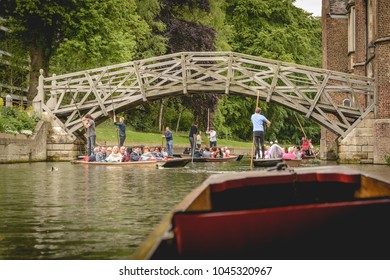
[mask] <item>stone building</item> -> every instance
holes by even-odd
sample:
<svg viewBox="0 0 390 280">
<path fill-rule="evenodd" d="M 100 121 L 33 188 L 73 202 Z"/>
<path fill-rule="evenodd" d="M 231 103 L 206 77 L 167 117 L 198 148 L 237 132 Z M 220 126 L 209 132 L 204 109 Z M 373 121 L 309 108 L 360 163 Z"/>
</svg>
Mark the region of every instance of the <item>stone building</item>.
<svg viewBox="0 0 390 280">
<path fill-rule="evenodd" d="M 390 23 L 390 0 L 322 0 L 323 51 L 323 68 L 366 76 L 375 78 L 376 101 L 375 112 L 365 118 L 361 124 L 344 139 L 339 139 L 331 132 L 322 127 L 321 133 L 321 153 L 325 153 L 331 147 L 337 148 L 338 156 L 341 162 L 359 162 L 386 163 L 385 156 L 390 154 Z M 361 105 L 364 106 L 364 100 L 360 100 Z"/>
</svg>

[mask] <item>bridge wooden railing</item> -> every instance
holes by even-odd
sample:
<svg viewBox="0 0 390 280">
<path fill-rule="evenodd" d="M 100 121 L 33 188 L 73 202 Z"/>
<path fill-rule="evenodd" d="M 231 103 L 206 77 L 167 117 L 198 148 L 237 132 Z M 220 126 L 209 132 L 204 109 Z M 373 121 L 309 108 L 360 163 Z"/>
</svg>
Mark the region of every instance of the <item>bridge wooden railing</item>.
<svg viewBox="0 0 390 280">
<path fill-rule="evenodd" d="M 72 73 L 47 77 L 40 76 L 37 96 L 35 100 L 39 110 L 43 110 L 59 120 L 64 129 L 70 133 L 74 133 L 82 127 L 80 118 L 87 113 L 92 114 L 97 121 L 107 119 L 113 111 L 119 112 L 147 101 L 159 99 L 169 96 L 203 93 L 237 94 L 255 97 L 259 91 L 261 100 L 280 104 L 315 120 L 338 135 L 344 137 L 368 114 L 374 110 L 376 102 L 374 80 L 370 78 L 322 69 L 293 64 L 232 52 L 185 52 L 156 57 Z"/>
</svg>

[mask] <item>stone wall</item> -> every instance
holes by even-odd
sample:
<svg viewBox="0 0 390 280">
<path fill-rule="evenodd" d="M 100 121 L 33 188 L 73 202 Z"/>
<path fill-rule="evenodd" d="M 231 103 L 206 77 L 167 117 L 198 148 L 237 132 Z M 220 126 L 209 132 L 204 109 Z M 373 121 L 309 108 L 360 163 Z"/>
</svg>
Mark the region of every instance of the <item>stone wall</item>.
<svg viewBox="0 0 390 280">
<path fill-rule="evenodd" d="M 69 134 L 63 130 L 63 129 L 56 121 L 52 119 L 48 116 L 46 116 L 46 120 L 50 121 L 50 128 L 48 133 L 47 142 L 47 161 L 68 161 L 76 159 L 78 156 L 83 154 L 84 148 L 84 142 L 76 137 L 72 134 Z"/>
<path fill-rule="evenodd" d="M 47 135 L 50 123 L 43 121 L 39 121 L 36 127 L 32 136 L 20 135 L 16 135 L 6 134 L 0 133 L 0 163 L 26 162 L 37 161 L 46 161 L 47 157 L 46 149 L 47 145 Z"/>
<path fill-rule="evenodd" d="M 385 156 L 390 155 L 390 119 L 379 119 L 374 121 L 374 139 L 375 143 L 374 150 L 374 163 L 377 164 L 386 164 Z"/>
<path fill-rule="evenodd" d="M 373 114 L 370 114 L 355 128 L 348 134 L 348 136 L 339 142 L 338 153 L 338 158 L 340 163 L 374 163 L 374 124 L 375 120 Z"/>
<path fill-rule="evenodd" d="M 39 121 L 32 136 L 6 134 L 0 133 L 0 163 L 13 163 L 22 162 L 45 161 L 68 161 L 76 159 L 84 150 L 84 142 L 73 135 L 68 134 L 53 120 L 43 113 L 41 122 Z"/>
</svg>

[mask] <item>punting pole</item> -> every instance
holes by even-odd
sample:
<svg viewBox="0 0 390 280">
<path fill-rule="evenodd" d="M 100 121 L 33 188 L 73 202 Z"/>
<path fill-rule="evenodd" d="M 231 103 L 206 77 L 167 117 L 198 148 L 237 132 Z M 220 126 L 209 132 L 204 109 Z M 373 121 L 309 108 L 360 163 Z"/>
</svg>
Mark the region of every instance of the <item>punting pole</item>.
<svg viewBox="0 0 390 280">
<path fill-rule="evenodd" d="M 161 130 L 162 135 L 164 135 L 164 126 L 162 123 Z M 162 142 L 161 149 L 163 149 L 163 143 L 164 139 L 162 136 Z"/>
<path fill-rule="evenodd" d="M 112 103 L 113 111 L 113 117 L 115 123 L 116 121 L 116 116 L 114 103 L 113 98 L 113 94 L 111 88 L 111 80 L 109 76 L 108 75 L 109 81 L 108 79 L 109 85 L 109 91 Z M 118 127 L 114 128 L 116 129 L 116 136 L 118 143 L 118 148 L 120 148 L 120 146 L 119 131 Z"/>
<path fill-rule="evenodd" d="M 295 116 L 301 129 L 303 133 L 305 138 L 307 138 L 306 134 L 298 118 L 296 114 L 294 113 Z"/>
<path fill-rule="evenodd" d="M 207 126 L 207 130 L 209 130 L 210 126 L 209 127 L 210 121 L 210 116 L 209 118 L 210 112 L 209 107 L 208 109 L 208 117 Z"/>
</svg>

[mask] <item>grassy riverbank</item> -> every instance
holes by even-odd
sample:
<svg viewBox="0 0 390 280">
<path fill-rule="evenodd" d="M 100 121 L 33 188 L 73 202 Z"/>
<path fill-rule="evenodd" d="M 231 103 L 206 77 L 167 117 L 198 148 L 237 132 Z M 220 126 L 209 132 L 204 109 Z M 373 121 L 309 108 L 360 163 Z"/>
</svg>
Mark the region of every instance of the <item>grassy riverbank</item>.
<svg viewBox="0 0 390 280">
<path fill-rule="evenodd" d="M 153 133 L 137 132 L 127 129 L 126 132 L 127 137 L 126 138 L 125 145 L 128 146 L 139 144 L 151 146 L 161 145 L 163 143 L 165 146 L 165 139 L 162 143 L 161 133 Z M 106 122 L 96 127 L 97 139 L 98 144 L 114 145 L 118 143 L 119 136 L 117 134 L 116 127 L 110 122 Z M 249 142 L 243 142 L 220 139 L 217 138 L 217 142 L 218 146 L 226 146 L 230 148 L 241 148 L 250 149 L 253 143 Z M 174 144 L 175 147 L 185 147 L 189 146 L 188 132 L 179 132 L 177 133 L 173 132 Z M 203 145 L 208 145 L 208 139 L 205 133 L 202 131 L 202 137 Z"/>
</svg>

